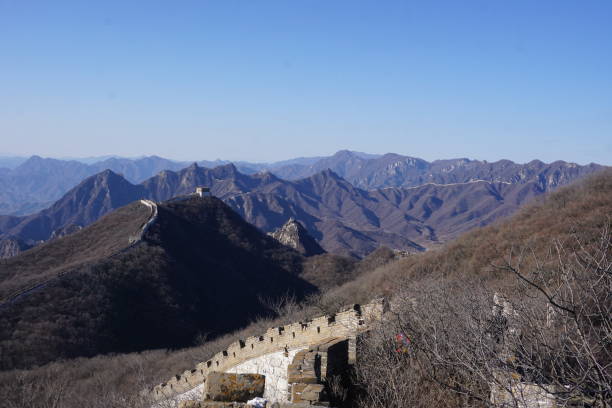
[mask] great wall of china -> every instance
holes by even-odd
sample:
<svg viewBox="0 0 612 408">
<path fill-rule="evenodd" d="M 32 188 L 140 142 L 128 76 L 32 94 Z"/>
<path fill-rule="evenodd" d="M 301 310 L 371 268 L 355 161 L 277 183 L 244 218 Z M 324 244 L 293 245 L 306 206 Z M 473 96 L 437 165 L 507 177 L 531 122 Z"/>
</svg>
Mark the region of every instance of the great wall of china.
<svg viewBox="0 0 612 408">
<path fill-rule="evenodd" d="M 132 245 L 142 240 L 143 237 L 150 227 L 156 220 L 158 216 L 158 210 L 157 205 L 154 201 L 150 200 L 143 199 L 139 201 L 149 208 L 151 212 L 149 218 L 142 226 L 136 234 L 129 237 L 129 243 Z"/>
<path fill-rule="evenodd" d="M 381 320 L 386 306 L 384 299 L 380 299 L 365 305 L 353 305 L 333 315 L 320 316 L 306 322 L 298 322 L 283 326 L 269 328 L 264 334 L 237 341 L 208 360 L 200 363 L 193 369 L 178 375 L 144 393 L 160 407 L 163 401 L 172 401 L 176 404 L 180 401 L 192 399 L 202 399 L 202 387 L 210 372 L 266 374 L 265 398 L 281 402 L 295 401 L 298 393 L 306 397 L 307 391 L 313 387 L 321 392 L 323 386 L 315 387 L 342 364 L 353 364 L 356 360 L 356 339 L 358 335 L 370 329 L 374 323 Z"/>
</svg>

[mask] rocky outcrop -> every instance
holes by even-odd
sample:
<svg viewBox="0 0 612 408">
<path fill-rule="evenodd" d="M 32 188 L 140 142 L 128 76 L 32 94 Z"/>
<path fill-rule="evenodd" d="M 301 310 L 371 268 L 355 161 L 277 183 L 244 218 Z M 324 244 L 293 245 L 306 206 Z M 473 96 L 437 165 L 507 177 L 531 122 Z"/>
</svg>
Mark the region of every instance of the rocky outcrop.
<svg viewBox="0 0 612 408">
<path fill-rule="evenodd" d="M 311 235 L 308 232 L 305 227 L 293 218 L 290 218 L 283 226 L 272 233 L 269 234 L 282 244 L 292 248 L 306 256 L 318 255 L 326 252 L 323 249 Z"/>
<path fill-rule="evenodd" d="M 4 259 L 9 258 L 15 256 L 24 251 L 32 247 L 31 246 L 18 239 L 12 238 L 0 239 L 0 259 Z"/>
<path fill-rule="evenodd" d="M 60 227 L 52 232 L 50 238 L 48 239 L 54 239 L 61 238 L 70 234 L 77 232 L 83 228 L 82 226 L 75 224 L 68 224 L 70 225 Z"/>
<path fill-rule="evenodd" d="M 204 392 L 205 400 L 228 402 L 246 402 L 256 397 L 263 397 L 265 386 L 265 376 L 258 374 L 236 374 L 217 372 L 210 372 L 204 384 Z"/>
</svg>

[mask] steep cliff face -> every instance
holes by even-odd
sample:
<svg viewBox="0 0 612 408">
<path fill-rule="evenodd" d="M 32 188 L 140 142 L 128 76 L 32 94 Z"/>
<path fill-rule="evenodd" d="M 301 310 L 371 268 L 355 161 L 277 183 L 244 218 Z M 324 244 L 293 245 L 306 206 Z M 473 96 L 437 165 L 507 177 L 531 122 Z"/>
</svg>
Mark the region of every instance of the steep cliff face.
<svg viewBox="0 0 612 408">
<path fill-rule="evenodd" d="M 282 244 L 296 250 L 306 256 L 318 255 L 325 252 L 317 242 L 300 223 L 291 217 L 283 226 L 272 233 L 269 234 Z"/>
</svg>

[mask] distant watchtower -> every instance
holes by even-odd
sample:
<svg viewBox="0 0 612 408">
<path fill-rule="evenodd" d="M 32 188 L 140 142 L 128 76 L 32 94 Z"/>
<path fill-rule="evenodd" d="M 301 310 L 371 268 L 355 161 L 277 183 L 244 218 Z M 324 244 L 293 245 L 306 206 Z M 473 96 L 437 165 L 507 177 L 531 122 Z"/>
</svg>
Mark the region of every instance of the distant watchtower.
<svg viewBox="0 0 612 408">
<path fill-rule="evenodd" d="M 200 197 L 211 197 L 212 195 L 209 187 L 196 187 L 196 189 L 195 194 Z"/>
</svg>

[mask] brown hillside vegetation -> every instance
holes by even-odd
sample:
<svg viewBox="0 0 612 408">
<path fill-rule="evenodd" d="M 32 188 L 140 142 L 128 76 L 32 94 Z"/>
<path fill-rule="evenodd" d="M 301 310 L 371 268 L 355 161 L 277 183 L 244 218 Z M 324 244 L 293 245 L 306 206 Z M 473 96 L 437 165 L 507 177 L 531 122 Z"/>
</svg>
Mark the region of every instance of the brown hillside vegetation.
<svg viewBox="0 0 612 408">
<path fill-rule="evenodd" d="M 158 204 L 158 216 L 137 244 L 128 247 L 128 237 L 139 228 L 125 230 L 125 225 L 134 225 L 132 220 L 121 223 L 113 222 L 129 215 L 130 205 L 119 215 L 85 228 L 78 233 L 26 252 L 0 267 L 4 285 L 15 287 L 12 277 L 37 282 L 56 275 L 59 270 L 73 271 L 0 307 L 0 369 L 25 368 L 62 359 L 102 354 L 190 346 L 201 332 L 218 336 L 235 331 L 257 316 L 271 314 L 270 308 L 260 300 L 279 298 L 289 293 L 299 299 L 316 290 L 315 286 L 298 277 L 303 256 L 267 236 L 245 221 L 220 200 L 210 197 Z M 116 243 L 101 240 L 107 230 L 115 232 Z M 114 251 L 126 247 L 120 254 L 110 256 Z"/>
<path fill-rule="evenodd" d="M 396 257 L 395 253 L 387 247 L 380 247 L 359 261 L 352 258 L 331 254 L 325 254 L 309 257 L 304 260 L 300 277 L 315 285 L 319 290 L 324 291 L 334 288 L 351 281 L 365 273 L 370 272 L 381 266 L 393 261 Z"/>
</svg>

